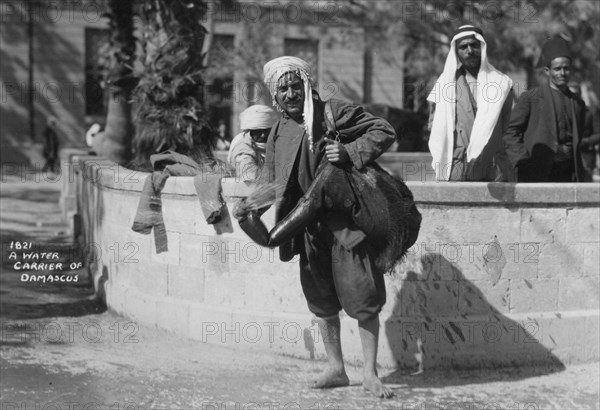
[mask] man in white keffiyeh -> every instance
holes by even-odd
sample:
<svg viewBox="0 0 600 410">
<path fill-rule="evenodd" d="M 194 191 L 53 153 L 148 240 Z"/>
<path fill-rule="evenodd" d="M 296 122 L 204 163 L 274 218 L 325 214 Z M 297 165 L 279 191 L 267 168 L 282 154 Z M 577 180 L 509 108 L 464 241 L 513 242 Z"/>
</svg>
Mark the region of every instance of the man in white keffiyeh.
<svg viewBox="0 0 600 410">
<path fill-rule="evenodd" d="M 428 98 L 432 106 L 429 147 L 433 157 L 433 165 L 438 181 L 513 181 L 514 177 L 505 152 L 502 138 L 509 121 L 513 101 L 512 80 L 489 63 L 487 56 L 487 45 L 481 29 L 467 25 L 459 28 L 452 37 L 449 53 L 443 70 Z"/>
</svg>

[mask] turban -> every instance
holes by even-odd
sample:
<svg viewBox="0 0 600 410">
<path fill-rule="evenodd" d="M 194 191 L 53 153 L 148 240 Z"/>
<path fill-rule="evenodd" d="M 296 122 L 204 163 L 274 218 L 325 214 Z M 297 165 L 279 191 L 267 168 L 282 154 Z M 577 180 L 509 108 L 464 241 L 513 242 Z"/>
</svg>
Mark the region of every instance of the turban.
<svg viewBox="0 0 600 410">
<path fill-rule="evenodd" d="M 303 82 L 304 89 L 303 126 L 308 136 L 310 149 L 313 151 L 313 138 L 312 125 L 313 121 L 312 80 L 310 73 L 310 67 L 307 62 L 299 58 L 291 56 L 284 56 L 272 60 L 266 63 L 264 67 L 264 81 L 268 88 L 271 94 L 273 105 L 279 108 L 275 97 L 279 79 L 285 74 L 291 72 L 297 74 Z"/>
<path fill-rule="evenodd" d="M 487 59 L 487 44 L 480 29 L 470 25 L 459 27 L 450 44 L 450 50 L 445 63 L 444 69 L 426 100 L 436 104 L 429 142 L 429 146 L 433 159 L 432 166 L 436 171 L 437 180 L 447 180 L 449 176 L 448 167 L 452 164 L 455 124 L 456 106 L 456 74 L 459 62 L 456 51 L 459 40 L 471 36 L 475 37 L 481 44 L 481 63 L 477 78 L 477 95 L 475 96 L 478 107 L 471 133 L 469 145 L 467 149 L 467 160 L 471 161 L 478 158 L 489 141 L 499 118 L 504 104 L 512 87 L 512 80 L 493 66 Z"/>
<path fill-rule="evenodd" d="M 240 128 L 243 130 L 250 130 L 271 128 L 278 118 L 274 110 L 267 106 L 263 105 L 253 105 L 243 111 L 240 115 Z"/>
<path fill-rule="evenodd" d="M 93 138 L 100 132 L 101 128 L 100 124 L 96 123 L 94 123 L 89 129 L 86 133 L 86 144 L 90 147 L 94 146 L 93 145 Z"/>
<path fill-rule="evenodd" d="M 571 59 L 571 55 L 570 51 L 569 46 L 566 40 L 559 36 L 555 36 L 547 40 L 542 47 L 540 58 L 539 58 L 537 67 L 540 68 L 541 67 L 550 66 L 550 64 L 555 58 L 562 57 L 566 57 Z"/>
</svg>

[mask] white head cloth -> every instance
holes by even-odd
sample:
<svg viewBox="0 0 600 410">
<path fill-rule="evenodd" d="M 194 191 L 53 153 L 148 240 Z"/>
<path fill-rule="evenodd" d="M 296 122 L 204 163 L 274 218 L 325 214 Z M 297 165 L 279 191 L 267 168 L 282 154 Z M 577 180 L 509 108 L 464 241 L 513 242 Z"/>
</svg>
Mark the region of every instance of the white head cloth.
<svg viewBox="0 0 600 410">
<path fill-rule="evenodd" d="M 310 73 L 310 67 L 307 62 L 299 58 L 291 56 L 284 56 L 272 60 L 266 63 L 264 67 L 264 81 L 270 91 L 274 107 L 278 107 L 276 100 L 276 92 L 279 79 L 285 74 L 289 72 L 296 73 L 303 82 L 304 88 L 303 126 L 308 136 L 310 149 L 313 151 L 313 136 L 312 127 L 314 111 L 312 97 L 312 79 Z"/>
<path fill-rule="evenodd" d="M 98 133 L 101 129 L 101 128 L 100 124 L 96 123 L 94 123 L 88 130 L 86 133 L 86 144 L 90 147 L 94 146 L 93 145 L 93 139 Z"/>
<path fill-rule="evenodd" d="M 475 31 L 467 30 L 455 35 L 451 40 L 450 49 L 443 71 L 427 99 L 436 105 L 429 142 L 429 146 L 433 159 L 432 165 L 436 172 L 437 180 L 448 180 L 452 162 L 456 108 L 456 73 L 459 63 L 456 51 L 456 43 L 462 38 L 473 35 L 481 44 L 481 64 L 477 77 L 477 95 L 475 96 L 477 104 L 477 112 L 472 129 L 469 145 L 467 149 L 467 160 L 471 161 L 479 156 L 488 142 L 491 136 L 513 84 L 511 79 L 491 65 L 487 58 L 487 45 L 482 35 Z M 463 26 L 459 29 L 469 28 L 474 26 Z"/>
<path fill-rule="evenodd" d="M 243 130 L 250 130 L 271 128 L 277 120 L 277 115 L 273 109 L 264 105 L 253 105 L 244 110 L 240 115 L 240 128 Z"/>
</svg>

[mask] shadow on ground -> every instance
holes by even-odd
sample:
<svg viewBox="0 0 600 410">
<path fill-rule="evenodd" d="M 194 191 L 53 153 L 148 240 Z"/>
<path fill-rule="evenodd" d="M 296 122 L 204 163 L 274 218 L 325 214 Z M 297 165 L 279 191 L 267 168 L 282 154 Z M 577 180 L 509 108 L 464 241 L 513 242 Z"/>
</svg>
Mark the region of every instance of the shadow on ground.
<svg viewBox="0 0 600 410">
<path fill-rule="evenodd" d="M 564 365 L 556 365 L 513 367 L 486 368 L 457 370 L 452 369 L 430 370 L 426 370 L 416 374 L 406 370 L 397 370 L 382 377 L 382 381 L 387 384 L 405 386 L 411 388 L 437 388 L 442 389 L 449 386 L 460 386 L 476 384 L 486 384 L 500 382 L 514 382 L 562 372 L 567 368 Z"/>
<path fill-rule="evenodd" d="M 58 206 L 60 183 L 38 180 L 35 175 L 31 175 L 29 181 L 22 181 L 18 178 L 2 184 L 0 192 L 0 241 L 2 245 L 0 267 L 0 319 L 13 320 L 58 317 L 72 317 L 100 313 L 106 310 L 105 305 L 95 297 L 92 282 L 81 251 L 69 233 Z"/>
</svg>

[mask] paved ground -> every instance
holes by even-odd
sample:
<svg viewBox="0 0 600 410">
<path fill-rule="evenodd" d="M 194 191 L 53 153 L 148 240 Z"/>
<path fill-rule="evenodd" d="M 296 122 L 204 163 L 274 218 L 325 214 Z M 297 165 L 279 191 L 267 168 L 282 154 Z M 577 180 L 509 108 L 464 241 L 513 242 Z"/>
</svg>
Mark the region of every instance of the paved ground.
<svg viewBox="0 0 600 410">
<path fill-rule="evenodd" d="M 62 221 L 57 203 L 61 184 L 31 173 L 24 182 L 20 177 L 5 177 L 0 187 L 2 262 L 0 276 L 0 410 L 91 409 L 199 408 L 208 410 L 307 409 L 361 409 L 470 410 L 599 409 L 599 387 L 600 369 L 598 363 L 568 367 L 564 370 L 533 368 L 482 370 L 466 372 L 426 372 L 416 375 L 399 372 L 381 372 L 396 394 L 394 399 L 385 401 L 366 396 L 360 385 L 360 368 L 349 367 L 350 387 L 319 392 L 308 388 L 324 363 L 246 350 L 236 350 L 178 338 L 156 329 L 142 327 L 105 309 L 91 298 L 89 283 L 81 270 L 79 283 L 47 284 L 20 282 L 22 271 L 14 272 L 15 259 L 8 259 L 10 241 L 30 241 L 44 249 L 62 254 L 71 251 L 71 240 Z"/>
</svg>

